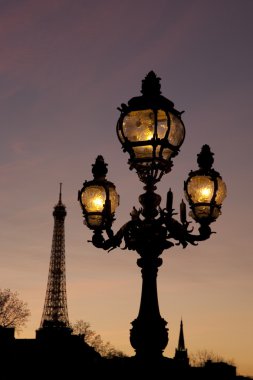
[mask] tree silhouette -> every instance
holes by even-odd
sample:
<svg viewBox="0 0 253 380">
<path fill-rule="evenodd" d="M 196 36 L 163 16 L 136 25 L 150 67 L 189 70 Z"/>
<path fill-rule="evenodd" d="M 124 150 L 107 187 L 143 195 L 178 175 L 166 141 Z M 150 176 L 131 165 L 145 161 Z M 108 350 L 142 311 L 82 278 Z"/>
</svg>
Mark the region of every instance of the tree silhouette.
<svg viewBox="0 0 253 380">
<path fill-rule="evenodd" d="M 222 362 L 230 365 L 234 365 L 234 361 L 232 360 L 226 360 L 221 356 L 211 351 L 205 349 L 201 350 L 198 350 L 196 353 L 188 355 L 190 356 L 190 363 L 192 366 L 199 367 L 204 367 L 207 362 L 210 361 L 214 363 Z"/>
<path fill-rule="evenodd" d="M 124 357 L 126 356 L 122 351 L 118 350 L 109 342 L 104 343 L 101 337 L 101 336 L 91 329 L 90 324 L 89 322 L 86 322 L 82 320 L 78 320 L 71 326 L 73 330 L 73 333 L 76 334 L 83 335 L 84 341 L 91 346 L 102 356 L 107 358 L 120 357 Z"/>
<path fill-rule="evenodd" d="M 22 327 L 24 327 L 30 315 L 30 311 L 26 303 L 19 299 L 17 292 L 13 292 L 9 289 L 0 289 L 0 327 L 14 327 L 18 333 L 19 332 L 22 331 Z"/>
</svg>

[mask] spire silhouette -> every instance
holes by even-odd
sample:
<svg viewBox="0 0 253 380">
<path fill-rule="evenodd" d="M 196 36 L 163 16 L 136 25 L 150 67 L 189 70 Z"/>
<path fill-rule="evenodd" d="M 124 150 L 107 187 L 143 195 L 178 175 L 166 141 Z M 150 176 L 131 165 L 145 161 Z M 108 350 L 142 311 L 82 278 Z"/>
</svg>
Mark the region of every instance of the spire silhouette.
<svg viewBox="0 0 253 380">
<path fill-rule="evenodd" d="M 185 349 L 184 337 L 183 328 L 183 322 L 181 318 L 180 329 L 179 337 L 178 346 L 178 350 L 184 351 Z"/>
<path fill-rule="evenodd" d="M 187 352 L 187 349 L 185 348 L 185 344 L 183 328 L 183 322 L 181 317 L 180 328 L 178 343 L 178 346 L 176 350 L 175 349 L 175 354 L 174 359 L 184 363 L 187 365 L 189 364 L 189 360 Z"/>
</svg>

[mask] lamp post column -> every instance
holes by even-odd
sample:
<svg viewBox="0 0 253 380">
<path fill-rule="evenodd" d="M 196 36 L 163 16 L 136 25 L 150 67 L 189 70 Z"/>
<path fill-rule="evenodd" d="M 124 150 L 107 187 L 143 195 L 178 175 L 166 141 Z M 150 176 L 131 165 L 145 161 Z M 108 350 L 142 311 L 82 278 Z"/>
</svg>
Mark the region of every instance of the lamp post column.
<svg viewBox="0 0 253 380">
<path fill-rule="evenodd" d="M 132 346 L 136 352 L 136 357 L 139 359 L 152 360 L 158 360 L 163 357 L 162 353 L 168 343 L 168 329 L 166 328 L 167 322 L 160 316 L 157 292 L 157 277 L 158 267 L 162 265 L 162 259 L 157 257 L 149 252 L 148 251 L 146 257 L 139 258 L 137 261 L 137 265 L 142 268 L 142 290 L 140 307 L 138 316 L 132 323 L 132 328 L 130 331 L 130 341 Z"/>
<path fill-rule="evenodd" d="M 142 289 L 140 307 L 138 316 L 132 323 L 132 328 L 130 331 L 130 341 L 132 346 L 135 350 L 137 359 L 154 360 L 161 359 L 163 351 L 168 343 L 168 330 L 166 327 L 167 323 L 160 315 L 157 291 L 157 277 L 158 269 L 162 264 L 162 259 L 159 257 L 162 253 L 166 246 L 166 230 L 159 222 L 159 218 L 157 219 L 159 205 L 161 201 L 161 197 L 153 191 L 157 188 L 152 183 L 143 187 L 146 191 L 144 194 L 140 195 L 139 200 L 142 206 L 141 213 L 144 220 L 139 219 L 138 227 L 132 231 L 131 235 L 135 241 L 135 249 L 141 257 L 137 261 L 137 265 L 141 268 L 142 276 Z"/>
</svg>

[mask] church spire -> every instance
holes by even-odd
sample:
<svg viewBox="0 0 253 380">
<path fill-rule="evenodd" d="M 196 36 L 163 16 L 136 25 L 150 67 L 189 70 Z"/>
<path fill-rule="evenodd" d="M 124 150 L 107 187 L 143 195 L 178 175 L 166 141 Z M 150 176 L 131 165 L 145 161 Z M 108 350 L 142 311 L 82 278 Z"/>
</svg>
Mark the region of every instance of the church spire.
<svg viewBox="0 0 253 380">
<path fill-rule="evenodd" d="M 183 328 L 183 322 L 181 317 L 180 327 L 179 338 L 178 342 L 178 346 L 176 350 L 175 349 L 175 354 L 174 359 L 180 362 L 188 365 L 189 364 L 189 360 L 187 352 L 187 350 L 185 347 L 184 335 Z"/>
<path fill-rule="evenodd" d="M 184 336 L 183 329 L 183 322 L 181 318 L 180 329 L 180 331 L 178 345 L 178 350 L 185 350 Z"/>
</svg>

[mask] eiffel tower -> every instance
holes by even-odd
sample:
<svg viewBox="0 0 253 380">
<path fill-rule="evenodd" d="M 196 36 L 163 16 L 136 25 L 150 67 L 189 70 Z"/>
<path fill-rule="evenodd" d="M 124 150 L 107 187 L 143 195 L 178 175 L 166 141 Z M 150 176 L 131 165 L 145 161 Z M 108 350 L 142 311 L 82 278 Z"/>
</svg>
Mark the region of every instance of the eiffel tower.
<svg viewBox="0 0 253 380">
<path fill-rule="evenodd" d="M 72 331 L 70 327 L 68 315 L 66 289 L 65 257 L 65 244 L 64 221 L 67 214 L 65 205 L 62 202 L 62 184 L 60 183 L 59 201 L 55 206 L 53 211 L 54 221 L 54 226 L 52 244 L 49 271 L 46 294 L 43 312 L 40 327 L 36 332 L 36 337 L 60 334 L 61 335 L 70 335 Z"/>
</svg>

